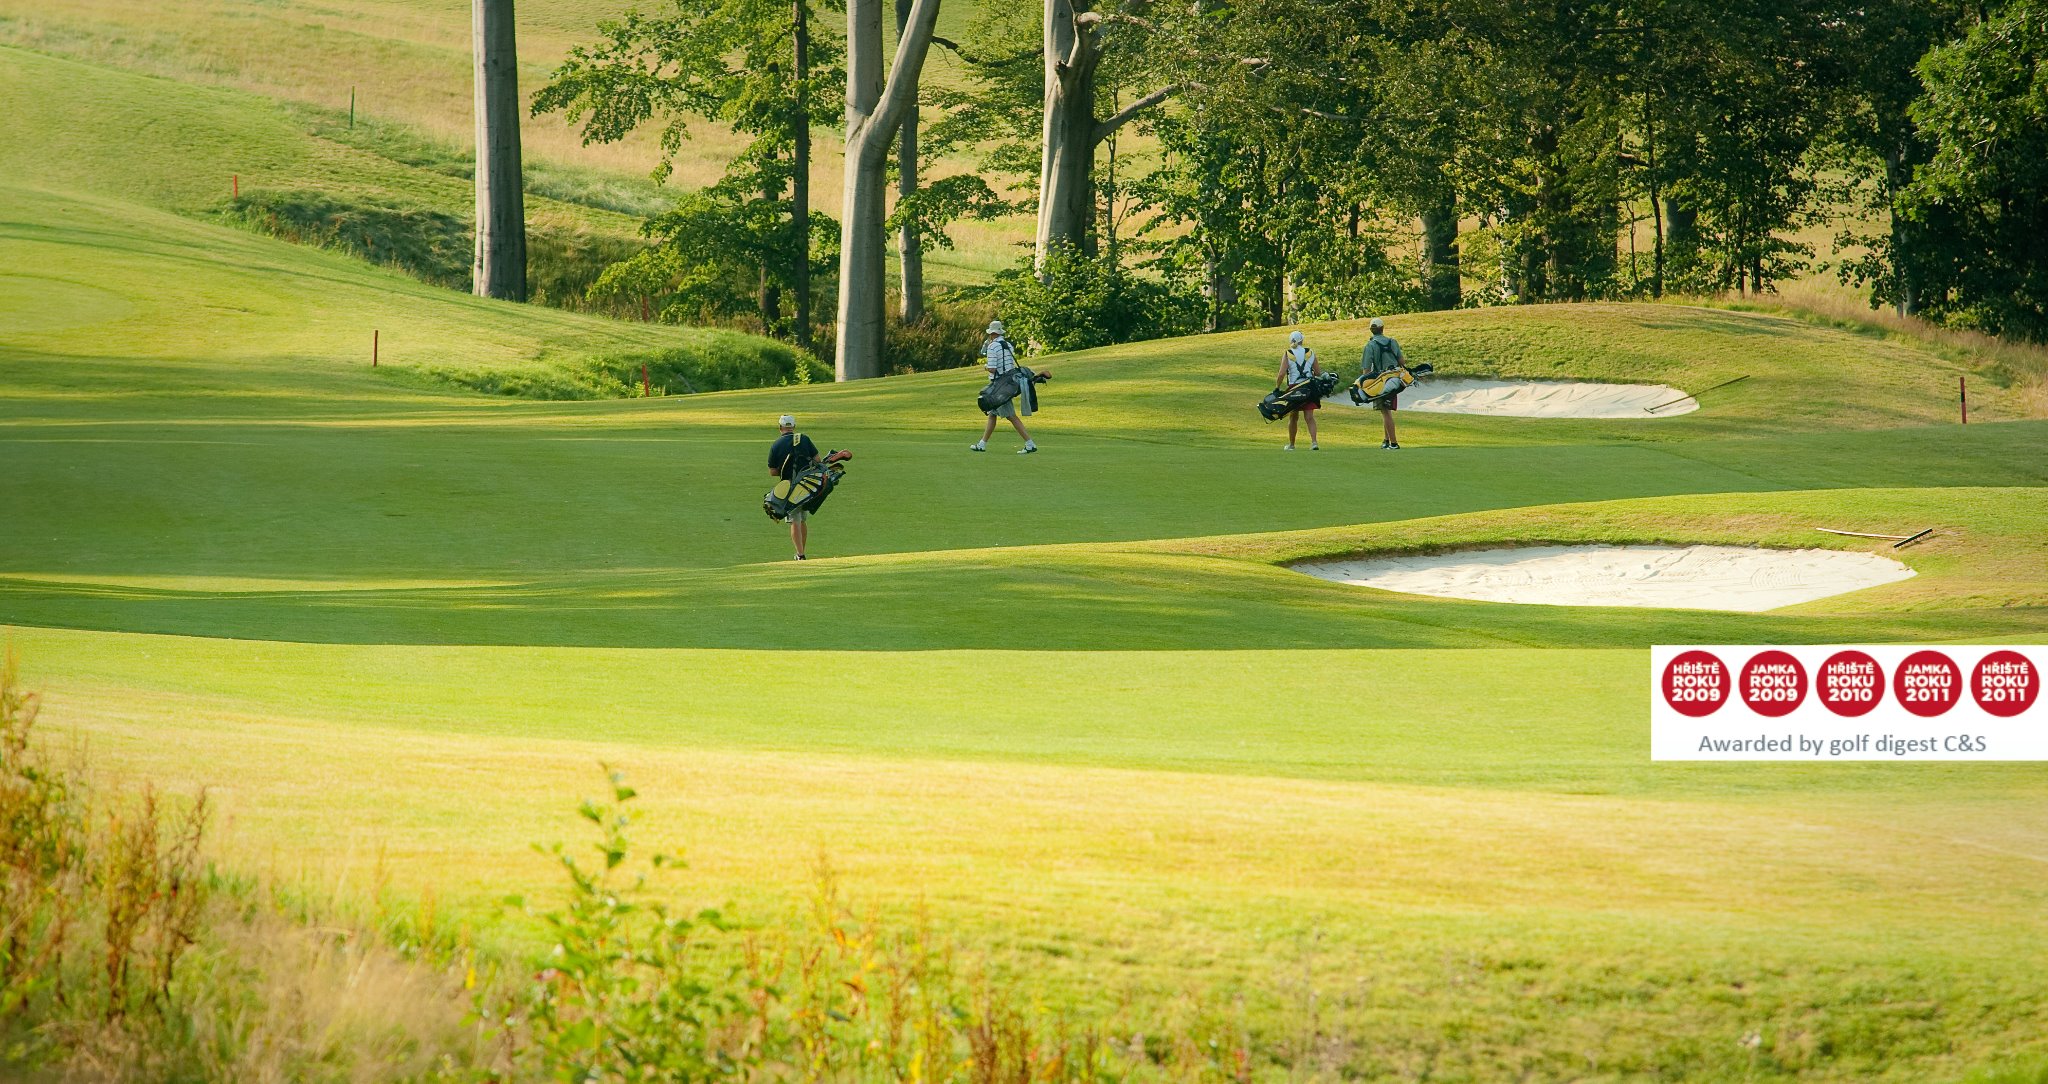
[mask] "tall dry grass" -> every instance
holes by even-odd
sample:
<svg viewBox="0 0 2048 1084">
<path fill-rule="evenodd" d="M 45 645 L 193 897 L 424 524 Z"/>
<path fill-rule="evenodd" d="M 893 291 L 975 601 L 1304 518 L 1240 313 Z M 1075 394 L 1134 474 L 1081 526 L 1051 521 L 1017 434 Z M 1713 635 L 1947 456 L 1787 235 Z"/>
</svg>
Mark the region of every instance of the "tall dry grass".
<svg viewBox="0 0 2048 1084">
<path fill-rule="evenodd" d="M 1702 303 L 1742 310 L 1777 313 L 1827 326 L 1926 348 L 1977 371 L 2001 386 L 2015 389 L 2028 417 L 2048 417 L 2048 345 L 2002 338 L 1970 330 L 1950 329 L 1915 316 L 1904 316 L 1889 308 L 1872 309 L 1863 295 L 1827 281 L 1810 278 L 1788 283 L 1771 295 L 1725 295 L 1700 298 L 1669 298 L 1680 303 Z"/>
</svg>

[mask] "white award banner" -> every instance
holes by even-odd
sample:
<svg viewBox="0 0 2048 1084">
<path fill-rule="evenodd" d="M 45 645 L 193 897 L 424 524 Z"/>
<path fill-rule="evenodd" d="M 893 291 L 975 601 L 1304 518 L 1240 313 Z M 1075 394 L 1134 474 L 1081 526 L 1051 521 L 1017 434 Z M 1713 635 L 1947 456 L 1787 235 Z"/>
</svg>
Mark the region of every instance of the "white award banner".
<svg viewBox="0 0 2048 1084">
<path fill-rule="evenodd" d="M 2048 663 L 2048 646 L 1823 645 L 1819 646 L 1653 646 L 1650 679 L 1652 759 L 1804 761 L 1855 760 L 2048 760 L 2048 705 L 2042 704 L 2043 665 Z"/>
</svg>

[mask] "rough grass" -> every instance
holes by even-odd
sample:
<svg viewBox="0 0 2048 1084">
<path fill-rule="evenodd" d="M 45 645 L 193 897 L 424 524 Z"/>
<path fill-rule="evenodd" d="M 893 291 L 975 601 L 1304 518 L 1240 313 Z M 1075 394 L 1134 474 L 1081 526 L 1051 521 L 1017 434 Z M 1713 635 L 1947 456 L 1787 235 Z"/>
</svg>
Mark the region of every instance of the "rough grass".
<svg viewBox="0 0 2048 1084">
<path fill-rule="evenodd" d="M 0 622 L 14 627 L 55 724 L 83 737 L 109 771 L 211 790 L 232 827 L 227 853 L 254 868 L 355 893 L 387 881 L 485 923 L 491 899 L 548 881 L 532 840 L 559 838 L 596 759 L 625 765 L 646 796 L 653 842 L 688 850 L 701 899 L 779 915 L 808 887 L 820 848 L 885 915 L 929 914 L 1000 972 L 1041 986 L 1047 1006 L 1117 1022 L 1120 1041 L 1169 1054 L 1223 1019 L 1307 1074 L 1496 1079 L 1944 1079 L 2042 1053 L 2043 773 L 2034 765 L 1653 766 L 1641 720 L 1648 644 L 1692 640 L 2040 639 L 2044 608 L 2042 411 L 1991 378 L 1971 427 L 1952 424 L 1954 377 L 1994 373 L 1995 359 L 1776 315 L 1673 305 L 1550 307 L 1399 318 L 1393 332 L 1446 371 L 1658 381 L 1693 390 L 1748 374 L 1683 418 L 1592 422 L 1402 415 L 1404 452 L 1376 453 L 1377 417 L 1331 408 L 1321 454 L 1285 456 L 1253 411 L 1284 338 L 1265 332 L 1135 345 L 1050 360 L 1038 456 L 972 455 L 974 371 L 635 401 L 535 404 L 457 393 L 428 370 L 477 381 L 700 346 L 701 334 L 473 300 L 331 254 L 147 209 L 219 200 L 218 152 L 246 154 L 245 182 L 449 174 L 275 127 L 248 128 L 233 96 L 164 82 L 156 158 L 125 165 L 101 119 L 157 116 L 89 67 L 0 50 L 0 97 L 23 103 L 60 76 L 78 93 L 47 106 L 78 133 L 43 155 L 6 143 L 0 272 Z M 1544 540 L 1705 540 L 1841 546 L 1811 526 L 1938 528 L 1908 552 L 1917 579 L 1767 615 L 1640 613 L 1408 599 L 1320 582 L 1275 566 L 1293 557 Z M 847 488 L 817 520 L 811 563 L 787 564 L 784 535 L 757 512 L 774 416 L 788 410 L 823 445 L 857 450 Z M 1309 327 L 1324 357 L 1349 363 L 1363 328 Z M 531 930 L 487 922 L 488 935 L 517 945 Z M 392 374 L 367 368 L 372 327 Z"/>
</svg>

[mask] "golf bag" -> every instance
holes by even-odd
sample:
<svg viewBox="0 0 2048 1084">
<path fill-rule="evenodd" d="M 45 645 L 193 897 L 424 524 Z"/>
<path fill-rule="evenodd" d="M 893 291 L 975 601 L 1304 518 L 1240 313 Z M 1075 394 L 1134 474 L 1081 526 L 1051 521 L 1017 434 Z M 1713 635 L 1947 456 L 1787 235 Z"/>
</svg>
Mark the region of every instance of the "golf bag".
<svg viewBox="0 0 2048 1084">
<path fill-rule="evenodd" d="M 1052 379 L 1050 372 L 1036 372 L 1021 365 L 992 379 L 977 396 L 977 407 L 985 414 L 991 413 L 1020 396 L 1024 396 L 1023 413 L 1028 414 L 1035 412 L 1038 406 L 1036 386 Z"/>
<path fill-rule="evenodd" d="M 1334 373 L 1322 373 L 1270 393 L 1258 405 L 1258 412 L 1268 421 L 1277 420 L 1309 404 L 1320 404 L 1321 400 L 1333 392 L 1340 380 Z"/>
<path fill-rule="evenodd" d="M 1349 389 L 1350 398 L 1354 404 L 1364 406 L 1376 406 L 1381 399 L 1398 393 L 1417 384 L 1419 377 L 1433 372 L 1435 367 L 1427 362 L 1410 367 L 1401 366 L 1375 374 L 1362 373 Z"/>
<path fill-rule="evenodd" d="M 832 451 L 809 467 L 797 472 L 791 477 L 779 480 L 764 497 L 763 510 L 772 520 L 785 521 L 793 511 L 816 513 L 846 473 L 844 463 L 851 458 L 851 451 Z"/>
</svg>

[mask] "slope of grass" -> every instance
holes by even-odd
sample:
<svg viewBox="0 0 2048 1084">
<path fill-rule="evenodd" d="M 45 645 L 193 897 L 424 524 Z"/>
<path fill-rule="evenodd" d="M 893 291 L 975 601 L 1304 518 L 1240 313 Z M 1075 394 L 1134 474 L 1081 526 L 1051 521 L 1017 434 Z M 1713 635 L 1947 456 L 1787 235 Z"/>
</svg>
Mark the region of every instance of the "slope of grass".
<svg viewBox="0 0 2048 1084">
<path fill-rule="evenodd" d="M 1651 642 L 2037 639 L 2048 626 L 2048 424 L 2025 396 L 1987 384 L 1975 425 L 1954 426 L 1946 390 L 1972 358 L 1765 314 L 1625 305 L 1458 312 L 1395 322 L 1412 355 L 1450 371 L 1734 385 L 1683 418 L 1585 422 L 1403 415 L 1404 452 L 1376 453 L 1376 417 L 1332 407 L 1322 453 L 1286 456 L 1253 411 L 1281 337 L 1249 332 L 1054 358 L 1036 456 L 972 455 L 974 372 L 633 401 L 532 404 L 456 394 L 426 371 L 498 372 L 722 345 L 715 337 L 473 300 L 349 260 L 139 206 L 179 198 L 149 162 L 95 194 L 61 149 L 46 163 L 9 149 L 0 253 L 0 614 L 49 710 L 106 772 L 211 789 L 231 828 L 223 857 L 351 894 L 390 883 L 514 945 L 532 936 L 487 903 L 554 877 L 526 843 L 559 837 L 597 759 L 624 766 L 648 797 L 648 842 L 688 851 L 692 894 L 773 917 L 807 891 L 822 849 L 856 895 L 893 920 L 921 913 L 1048 1005 L 1183 1039 L 1223 1019 L 1307 1073 L 1446 1079 L 1941 1079 L 2043 1048 L 2044 775 L 2039 765 L 1651 765 L 1642 718 Z M 1543 541 L 1697 540 L 1858 548 L 1810 527 L 1938 529 L 1902 556 L 1917 578 L 1761 616 L 1526 607 L 1402 597 L 1323 583 L 1276 566 L 1301 557 Z M 848 485 L 816 521 L 813 563 L 787 564 L 785 534 L 757 512 L 774 415 L 789 409 L 822 445 L 857 449 Z M 280 129 L 280 172 L 354 171 L 346 146 L 325 166 Z M 171 89 L 175 114 L 202 140 L 212 91 Z M 1359 346 L 1361 327 L 1308 329 L 1333 361 Z M 69 63 L 6 53 L 0 73 Z M 367 368 L 371 327 L 386 366 Z"/>
<path fill-rule="evenodd" d="M 408 183 L 425 197 L 462 182 L 447 165 L 465 155 L 473 140 L 469 10 L 463 7 L 409 0 L 345 0 L 340 4 L 285 0 L 178 0 L 141 6 L 89 0 L 52 5 L 21 0 L 0 0 L 0 45 L 17 57 L 29 50 L 78 62 L 90 87 L 45 88 L 35 110 L 9 113 L 4 124 L 41 126 L 72 110 L 71 102 L 97 101 L 102 109 L 138 82 L 176 92 L 209 88 L 213 98 L 260 106 L 266 120 L 283 123 L 301 142 L 353 146 L 369 156 L 421 162 L 421 151 L 438 165 Z M 635 227 L 586 206 L 641 215 L 667 199 L 647 178 L 659 155 L 655 136 L 645 130 L 617 144 L 583 145 L 579 131 L 557 114 L 525 119 L 521 132 L 529 173 L 529 215 L 542 223 L 594 220 L 623 235 Z M 573 45 L 594 40 L 597 21 L 621 14 L 632 5 L 612 0 L 578 0 L 563 4 L 529 5 L 517 11 L 522 89 L 530 95 Z M 1029 219 L 961 223 L 951 230 L 958 247 L 931 251 L 926 259 L 935 285 L 982 282 L 1017 259 L 1016 242 L 1030 238 Z M 688 190 L 714 183 L 746 141 L 717 125 L 699 124 L 677 160 L 672 186 Z M 818 130 L 811 191 L 819 209 L 837 214 L 844 168 L 830 123 Z M 241 146 L 218 147 L 218 134 L 193 141 L 186 160 L 205 154 L 204 191 L 242 159 Z M 80 129 L 88 140 L 119 140 L 123 132 L 156 127 L 154 118 L 135 126 L 116 109 Z M 927 77 L 934 82 L 959 82 L 961 66 L 944 51 L 935 51 Z M 973 4 L 953 0 L 940 24 L 958 35 L 972 16 Z M 355 90 L 361 136 L 335 130 Z M 151 185 L 191 186 L 192 175 L 167 170 L 151 175 Z M 936 176 L 974 168 L 963 160 L 931 163 Z M 37 136 L 60 143 L 77 137 L 52 123 Z M 178 157 L 174 147 L 147 144 L 147 159 Z M 115 154 L 107 163 L 115 171 L 140 172 Z"/>
</svg>

